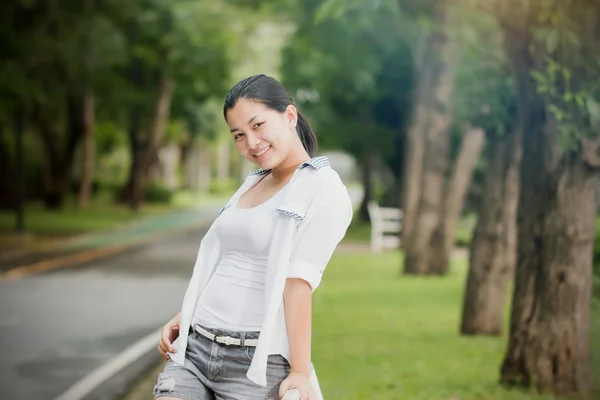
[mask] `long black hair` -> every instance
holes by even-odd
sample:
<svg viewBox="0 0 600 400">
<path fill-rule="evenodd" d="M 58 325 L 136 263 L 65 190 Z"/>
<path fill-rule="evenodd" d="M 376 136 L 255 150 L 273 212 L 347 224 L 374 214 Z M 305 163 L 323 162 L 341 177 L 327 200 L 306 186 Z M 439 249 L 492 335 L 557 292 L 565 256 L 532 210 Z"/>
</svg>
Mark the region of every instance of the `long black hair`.
<svg viewBox="0 0 600 400">
<path fill-rule="evenodd" d="M 295 105 L 292 96 L 284 86 L 274 78 L 262 74 L 249 77 L 237 83 L 230 91 L 225 99 L 223 112 L 226 119 L 227 113 L 237 102 L 241 98 L 259 102 L 271 109 L 283 113 L 286 109 L 288 105 Z M 296 129 L 298 135 L 307 153 L 312 157 L 316 156 L 318 145 L 317 138 L 308 121 L 298 111 L 297 115 L 298 119 Z"/>
</svg>

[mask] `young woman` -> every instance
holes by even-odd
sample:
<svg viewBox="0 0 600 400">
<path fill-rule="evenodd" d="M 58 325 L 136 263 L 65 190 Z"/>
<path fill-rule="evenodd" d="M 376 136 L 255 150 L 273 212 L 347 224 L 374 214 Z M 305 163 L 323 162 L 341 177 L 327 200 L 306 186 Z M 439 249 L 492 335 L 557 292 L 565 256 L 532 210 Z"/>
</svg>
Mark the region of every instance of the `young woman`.
<svg viewBox="0 0 600 400">
<path fill-rule="evenodd" d="M 260 168 L 250 175 L 222 210 L 202 240 L 193 272 L 180 312 L 164 326 L 158 347 L 161 354 L 168 360 L 155 388 L 155 398 L 233 400 L 282 398 L 288 390 L 296 389 L 302 400 L 321 400 L 322 396 L 311 361 L 311 298 L 336 247 L 345 234 L 352 218 L 352 208 L 347 189 L 325 157 L 315 157 L 318 142 L 308 123 L 299 113 L 289 93 L 278 81 L 264 75 L 248 77 L 234 86 L 225 99 L 224 115 L 237 149 L 247 159 Z"/>
</svg>

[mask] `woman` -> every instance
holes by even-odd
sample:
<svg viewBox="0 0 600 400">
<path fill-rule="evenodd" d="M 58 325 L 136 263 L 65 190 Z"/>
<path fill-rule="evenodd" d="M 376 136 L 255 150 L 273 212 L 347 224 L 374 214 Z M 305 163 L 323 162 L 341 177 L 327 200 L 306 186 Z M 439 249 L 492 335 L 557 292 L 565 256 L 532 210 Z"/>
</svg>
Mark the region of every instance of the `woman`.
<svg viewBox="0 0 600 400">
<path fill-rule="evenodd" d="M 155 386 L 155 399 L 281 399 L 289 389 L 297 389 L 302 400 L 318 400 L 322 398 L 311 360 L 311 295 L 319 284 L 326 265 L 346 232 L 352 218 L 352 207 L 346 188 L 325 157 L 315 157 L 317 140 L 308 123 L 298 112 L 290 95 L 278 81 L 263 74 L 247 78 L 234 86 L 225 99 L 224 115 L 238 152 L 260 168 L 250 175 L 221 211 L 201 242 L 192 277 L 185 295 L 181 312 L 164 326 L 158 349 L 168 361 Z"/>
</svg>

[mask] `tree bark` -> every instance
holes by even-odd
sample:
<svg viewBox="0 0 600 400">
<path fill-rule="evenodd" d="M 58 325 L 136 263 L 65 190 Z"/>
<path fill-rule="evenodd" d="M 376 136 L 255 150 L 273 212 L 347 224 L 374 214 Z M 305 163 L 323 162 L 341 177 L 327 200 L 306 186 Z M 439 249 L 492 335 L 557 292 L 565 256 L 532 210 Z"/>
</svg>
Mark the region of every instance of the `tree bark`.
<svg viewBox="0 0 600 400">
<path fill-rule="evenodd" d="M 164 73 L 162 73 L 159 82 L 158 96 L 152 121 L 145 143 L 143 145 L 140 140 L 141 126 L 141 119 L 140 110 L 137 106 L 132 109 L 130 115 L 130 124 L 129 131 L 131 158 L 131 166 L 128 181 L 123 198 L 131 205 L 132 209 L 137 210 L 140 208 L 143 202 L 144 192 L 148 182 L 148 176 L 151 169 L 157 160 L 158 150 L 164 136 L 165 128 L 169 115 L 173 90 L 173 81 Z"/>
<path fill-rule="evenodd" d="M 368 209 L 368 204 L 373 198 L 373 179 L 374 161 L 373 156 L 370 152 L 366 152 L 361 163 L 361 178 L 364 192 L 359 209 L 359 218 L 363 221 L 370 221 Z"/>
<path fill-rule="evenodd" d="M 545 103 L 530 75 L 530 69 L 542 66 L 543 55 L 531 54 L 531 38 L 528 30 L 516 31 L 507 30 L 508 54 L 515 72 L 518 107 L 523 135 L 523 159 L 520 170 L 520 194 L 518 212 L 518 247 L 515 286 L 513 293 L 509 344 L 501 369 L 501 381 L 508 386 L 534 387 L 540 392 L 551 392 L 558 395 L 589 391 L 590 385 L 590 310 L 592 283 L 592 256 L 594 240 L 595 194 L 595 172 L 582 161 L 576 151 L 560 151 L 554 121 L 546 114 Z"/>
<path fill-rule="evenodd" d="M 515 132 L 502 137 L 493 134 L 488 145 L 486 158 L 489 162 L 485 177 L 484 187 L 473 238 L 470 248 L 469 269 L 463 302 L 461 327 L 460 332 L 465 335 L 502 335 L 504 308 L 507 298 L 507 286 L 514 273 L 516 258 L 516 218 L 518 199 L 518 173 L 521 150 L 519 133 Z"/>
<path fill-rule="evenodd" d="M 429 274 L 445 275 L 448 271 L 458 224 L 462 211 L 467 192 L 470 185 L 474 170 L 484 145 L 485 135 L 482 129 L 467 126 L 463 136 L 458 156 L 456 160 L 451 178 L 447 187 L 439 219 L 440 223 L 433 235 L 430 249 Z"/>
<path fill-rule="evenodd" d="M 0 193 L 3 193 L 0 197 L 0 209 L 10 210 L 14 209 L 16 202 L 14 196 L 15 191 L 13 188 L 15 185 L 14 173 L 15 157 L 11 156 L 6 138 L 13 129 L 9 129 L 7 125 L 0 121 Z M 16 136 L 22 133 L 14 133 L 15 138 Z"/>
<path fill-rule="evenodd" d="M 426 127 L 424 160 L 420 182 L 421 191 L 419 204 L 417 212 L 414 216 L 414 224 L 410 231 L 405 244 L 406 256 L 404 266 L 404 274 L 423 274 L 428 273 L 429 253 L 429 246 L 433 233 L 440 222 L 439 219 L 449 154 L 448 153 L 449 144 L 448 129 L 453 119 L 448 111 L 449 99 L 452 88 L 453 72 L 448 61 L 448 41 L 445 32 L 441 29 L 434 33 L 432 39 L 436 44 L 432 47 L 442 49 L 431 54 L 430 64 L 432 69 L 430 78 L 431 90 L 434 98 L 432 104 L 427 113 L 430 119 L 429 126 Z M 445 10 L 441 6 L 437 11 L 437 21 L 439 26 L 443 26 Z M 407 169 L 406 174 L 412 173 Z"/>
<path fill-rule="evenodd" d="M 94 127 L 95 123 L 94 112 L 94 94 L 88 91 L 84 96 L 83 101 L 83 111 L 84 131 L 83 138 L 82 167 L 82 173 L 80 183 L 78 199 L 78 207 L 84 207 L 90 202 L 94 174 L 95 160 L 95 146 Z"/>
<path fill-rule="evenodd" d="M 403 210 L 403 221 L 401 235 L 402 246 L 405 250 L 409 248 L 412 242 L 413 231 L 421 197 L 421 190 L 425 141 L 425 134 L 428 127 L 431 109 L 435 106 L 433 81 L 438 79 L 439 69 L 434 61 L 436 56 L 442 51 L 445 41 L 445 35 L 438 33 L 433 33 L 426 39 L 423 50 L 415 76 L 418 80 L 417 87 L 414 93 L 414 101 L 415 107 L 406 138 L 402 185 L 402 197 L 401 202 Z"/>
</svg>

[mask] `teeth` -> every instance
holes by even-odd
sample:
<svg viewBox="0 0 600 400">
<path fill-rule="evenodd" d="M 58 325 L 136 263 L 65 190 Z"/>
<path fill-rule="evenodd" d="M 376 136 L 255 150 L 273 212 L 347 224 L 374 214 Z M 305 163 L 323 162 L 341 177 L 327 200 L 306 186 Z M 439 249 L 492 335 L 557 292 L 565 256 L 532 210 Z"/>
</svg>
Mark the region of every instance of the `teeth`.
<svg viewBox="0 0 600 400">
<path fill-rule="evenodd" d="M 259 157 L 266 153 L 270 148 L 270 146 L 266 148 L 262 151 L 261 152 L 254 155 L 255 157 Z"/>
</svg>

